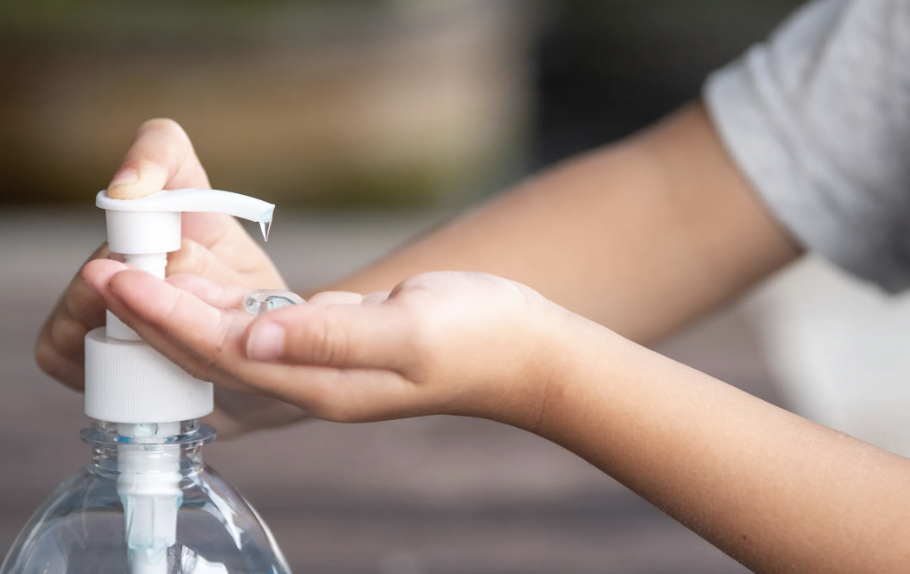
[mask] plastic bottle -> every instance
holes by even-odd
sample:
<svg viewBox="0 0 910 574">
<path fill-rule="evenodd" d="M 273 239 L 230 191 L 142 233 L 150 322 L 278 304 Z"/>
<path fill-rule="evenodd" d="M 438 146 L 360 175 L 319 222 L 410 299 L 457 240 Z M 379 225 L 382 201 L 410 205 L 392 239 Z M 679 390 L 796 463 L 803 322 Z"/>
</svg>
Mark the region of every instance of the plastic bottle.
<svg viewBox="0 0 910 574">
<path fill-rule="evenodd" d="M 197 421 L 214 410 L 212 384 L 194 379 L 141 340 L 134 331 L 108 312 L 106 326 L 86 334 L 86 368 L 85 412 L 98 422 L 82 431 L 82 439 L 92 447 L 92 461 L 59 487 L 26 524 L 0 568 L 0 574 L 289 574 L 290 570 L 269 531 L 253 509 L 230 485 L 202 463 L 202 446 L 215 439 L 215 430 Z M 110 251 L 124 255 L 126 261 L 163 279 L 168 253 L 180 249 L 181 213 L 190 211 L 221 212 L 259 222 L 267 239 L 274 206 L 254 198 L 217 190 L 174 190 L 134 200 L 115 200 L 100 191 L 95 204 L 105 210 Z M 257 314 L 274 307 L 301 302 L 294 294 L 270 291 L 251 293 L 244 307 Z"/>
</svg>

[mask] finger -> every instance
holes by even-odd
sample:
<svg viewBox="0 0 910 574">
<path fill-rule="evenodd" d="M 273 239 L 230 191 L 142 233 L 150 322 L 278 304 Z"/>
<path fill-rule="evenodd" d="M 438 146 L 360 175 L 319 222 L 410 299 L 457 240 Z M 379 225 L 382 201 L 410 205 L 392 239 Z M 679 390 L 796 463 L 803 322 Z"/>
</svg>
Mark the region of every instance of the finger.
<svg viewBox="0 0 910 574">
<path fill-rule="evenodd" d="M 338 305 L 357 305 L 361 304 L 363 297 L 359 294 L 351 292 L 335 291 L 326 291 L 315 294 L 308 299 L 309 304 L 325 306 Z"/>
<path fill-rule="evenodd" d="M 268 285 L 259 285 L 260 288 L 286 288 L 274 266 L 257 241 L 253 239 L 236 219 L 226 214 L 210 213 L 194 213 L 188 212 L 183 214 L 183 236 L 208 249 L 217 258 L 227 263 L 240 274 L 255 272 L 261 276 L 263 271 L 270 271 L 268 275 L 276 278 L 276 283 Z"/>
<path fill-rule="evenodd" d="M 109 185 L 107 191 L 109 196 L 118 199 L 132 199 L 149 195 L 165 189 L 176 189 L 190 187 L 209 188 L 208 179 L 196 155 L 189 138 L 179 124 L 170 119 L 154 119 L 146 122 L 140 127 L 134 140 L 119 168 Z"/>
<path fill-rule="evenodd" d="M 101 297 L 106 302 L 105 291 L 110 278 L 116 273 L 128 269 L 127 265 L 118 261 L 108 260 L 96 260 L 88 263 L 83 267 L 80 273 L 81 278 L 85 281 L 85 284 Z"/>
<path fill-rule="evenodd" d="M 103 300 L 105 305 L 130 327 L 136 330 L 137 322 L 121 303 L 113 297 L 110 291 L 109 284 L 115 274 L 131 269 L 126 265 L 117 261 L 107 260 L 96 260 L 85 265 L 81 271 L 81 275 L 87 286 L 97 293 Z M 156 349 L 195 377 L 200 378 L 199 374 L 206 372 L 206 366 L 190 353 L 176 345 L 170 343 L 166 341 L 158 341 L 159 345 L 153 345 Z M 147 342 L 147 333 L 139 333 Z M 132 271 L 136 273 L 147 274 L 140 271 Z M 53 368 L 54 363 L 48 368 Z"/>
<path fill-rule="evenodd" d="M 49 376 L 74 389 L 81 391 L 84 387 L 84 363 L 72 360 L 58 351 L 50 339 L 49 332 L 42 332 L 39 336 L 35 348 L 35 356 L 38 367 Z"/>
<path fill-rule="evenodd" d="M 367 294 L 362 297 L 362 305 L 370 305 L 379 304 L 385 301 L 389 298 L 390 294 L 387 290 L 386 292 L 376 292 Z"/>
<path fill-rule="evenodd" d="M 87 331 L 103 325 L 105 308 L 103 300 L 89 288 L 77 273 L 43 325 L 36 341 L 36 361 L 42 370 L 69 386 L 81 389 L 82 381 L 81 366 L 84 360 L 84 336 Z M 89 261 L 112 256 L 106 245 L 103 245 L 90 256 Z M 60 361 L 66 361 L 66 367 L 57 367 Z"/>
<path fill-rule="evenodd" d="M 261 361 L 273 361 L 344 368 L 358 368 L 399 370 L 405 368 L 415 359 L 418 327 L 413 315 L 400 308 L 386 305 L 335 305 L 331 306 L 300 305 L 276 310 L 259 318 L 250 326 L 245 345 L 247 357 Z"/>
<path fill-rule="evenodd" d="M 195 212 L 186 212 L 182 214 L 183 228 L 183 235 L 210 249 L 228 242 L 224 240 L 241 232 L 248 236 L 242 226 L 236 219 L 229 215 L 217 213 Z"/>
<path fill-rule="evenodd" d="M 204 277 L 215 282 L 230 285 L 237 285 L 243 283 L 245 279 L 239 272 L 227 264 L 210 250 L 194 240 L 184 237 L 181 242 L 181 250 L 168 254 L 168 262 L 165 274 L 169 276 L 185 273 Z"/>
<path fill-rule="evenodd" d="M 423 414 L 414 408 L 414 386 L 401 376 L 390 371 L 358 369 L 345 370 L 319 366 L 297 366 L 282 364 L 265 364 L 247 359 L 243 351 L 243 328 L 253 317 L 241 312 L 230 314 L 219 312 L 188 292 L 180 290 L 143 272 L 121 270 L 100 260 L 87 269 L 86 280 L 94 288 L 98 289 L 111 309 L 151 345 L 194 376 L 233 388 L 248 390 L 253 389 L 296 405 L 319 417 L 337 421 L 378 420 L 406 413 Z"/>
<path fill-rule="evenodd" d="M 91 329 L 73 318 L 64 310 L 50 324 L 48 330 L 48 336 L 51 344 L 59 354 L 76 364 L 84 364 L 84 338 Z"/>
<path fill-rule="evenodd" d="M 193 294 L 207 304 L 218 309 L 226 310 L 231 309 L 240 309 L 245 295 L 249 293 L 248 289 L 234 285 L 227 285 L 219 284 L 199 276 L 187 274 L 180 274 L 168 277 L 167 282 L 177 288 Z"/>
<path fill-rule="evenodd" d="M 226 314 L 210 306 L 189 292 L 180 290 L 144 272 L 118 270 L 111 266 L 103 266 L 99 261 L 87 275 L 87 281 L 102 294 L 110 309 L 149 344 L 194 377 L 237 389 L 262 392 L 283 399 L 291 395 L 295 404 L 312 404 L 316 397 L 325 395 L 327 391 L 310 385 L 301 388 L 288 383 L 297 379 L 287 366 L 257 364 L 247 359 L 242 346 L 242 334 L 254 317 L 244 312 Z"/>
<path fill-rule="evenodd" d="M 217 362 L 217 356 L 224 348 L 216 327 L 213 335 L 211 318 L 222 314 L 190 294 L 175 288 L 141 271 L 131 270 L 120 264 L 107 261 L 95 261 L 84 267 L 83 275 L 88 285 L 102 296 L 108 308 L 128 326 L 136 331 L 142 339 L 193 376 L 203 380 L 213 380 L 214 368 Z M 170 314 L 183 320 L 180 306 L 175 305 L 175 296 L 193 300 L 198 304 L 192 313 L 176 327 L 169 324 L 169 328 L 194 335 L 196 347 L 187 346 L 184 338 L 174 337 L 130 306 L 130 302 L 141 301 L 144 310 L 150 307 L 156 309 L 157 323 L 161 323 L 160 316 Z M 228 377 L 221 376 L 219 383 L 235 387 L 240 386 Z M 118 289 L 115 279 L 119 275 L 126 275 L 128 280 Z M 130 277 L 139 278 L 139 287 L 131 285 Z M 201 320 L 198 313 L 200 309 L 208 315 Z M 200 347 L 209 353 L 198 353 Z M 200 341 L 207 339 L 207 343 L 200 346 Z"/>
<path fill-rule="evenodd" d="M 67 316 L 82 323 L 89 329 L 94 328 L 103 324 L 105 307 L 102 299 L 91 289 L 87 286 L 82 278 L 80 269 L 73 278 L 68 286 L 66 291 L 56 307 L 46 328 L 50 326 L 55 318 Z M 85 263 L 98 259 L 109 259 L 120 256 L 111 253 L 106 243 L 101 246 L 87 259 Z"/>
<path fill-rule="evenodd" d="M 83 275 L 92 288 L 97 290 L 112 311 L 118 314 L 129 310 L 128 320 L 138 317 L 141 321 L 151 324 L 166 333 L 177 333 L 176 339 L 191 346 L 209 343 L 221 343 L 227 324 L 224 314 L 188 292 L 174 287 L 142 271 L 131 270 L 120 264 L 107 261 L 96 261 L 86 266 Z"/>
<path fill-rule="evenodd" d="M 60 307 L 63 312 L 60 318 L 70 318 L 84 325 L 89 330 L 104 324 L 105 308 L 103 299 L 85 283 L 81 276 L 77 275 L 71 283 L 64 296 Z"/>
</svg>

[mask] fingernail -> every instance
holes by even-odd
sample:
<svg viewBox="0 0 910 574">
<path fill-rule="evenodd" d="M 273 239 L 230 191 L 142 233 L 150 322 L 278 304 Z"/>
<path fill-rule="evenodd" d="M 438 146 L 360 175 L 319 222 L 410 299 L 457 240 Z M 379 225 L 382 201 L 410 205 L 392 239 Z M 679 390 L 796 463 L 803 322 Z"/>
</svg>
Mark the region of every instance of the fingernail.
<svg viewBox="0 0 910 574">
<path fill-rule="evenodd" d="M 264 361 L 269 361 L 277 359 L 282 355 L 285 338 L 285 332 L 282 326 L 272 323 L 264 323 L 253 328 L 249 336 L 246 349 L 247 357 L 253 360 Z"/>
<path fill-rule="evenodd" d="M 133 169 L 126 169 L 117 173 L 109 184 L 109 188 L 133 184 L 139 182 L 139 175 L 137 171 Z"/>
</svg>

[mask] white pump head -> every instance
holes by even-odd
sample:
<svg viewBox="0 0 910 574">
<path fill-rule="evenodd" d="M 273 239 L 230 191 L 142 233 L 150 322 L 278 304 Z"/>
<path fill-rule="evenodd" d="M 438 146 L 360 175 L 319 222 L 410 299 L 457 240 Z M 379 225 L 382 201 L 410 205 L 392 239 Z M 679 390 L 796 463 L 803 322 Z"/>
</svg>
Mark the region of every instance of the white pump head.
<svg viewBox="0 0 910 574">
<path fill-rule="evenodd" d="M 88 416 L 96 419 L 120 423 L 157 423 L 174 422 L 202 417 L 213 410 L 212 384 L 191 377 L 144 342 L 115 316 L 108 311 L 106 328 L 95 329 L 85 336 L 85 409 Z M 111 252 L 124 255 L 126 261 L 160 278 L 164 278 L 168 252 L 179 250 L 181 241 L 181 213 L 186 212 L 215 212 L 224 213 L 258 222 L 267 240 L 275 205 L 257 199 L 230 192 L 205 189 L 184 189 L 160 192 L 143 198 L 128 200 L 111 199 L 104 190 L 97 195 L 96 206 L 106 210 L 108 241 Z"/>
<path fill-rule="evenodd" d="M 180 249 L 181 235 L 181 212 L 216 212 L 228 214 L 260 223 L 266 240 L 274 209 L 274 205 L 261 200 L 230 192 L 207 189 L 181 189 L 183 190 L 164 191 L 143 198 L 123 200 L 108 197 L 106 191 L 98 192 L 95 204 L 106 211 L 108 242 L 112 252 L 128 255 L 146 255 L 172 252 Z"/>
</svg>

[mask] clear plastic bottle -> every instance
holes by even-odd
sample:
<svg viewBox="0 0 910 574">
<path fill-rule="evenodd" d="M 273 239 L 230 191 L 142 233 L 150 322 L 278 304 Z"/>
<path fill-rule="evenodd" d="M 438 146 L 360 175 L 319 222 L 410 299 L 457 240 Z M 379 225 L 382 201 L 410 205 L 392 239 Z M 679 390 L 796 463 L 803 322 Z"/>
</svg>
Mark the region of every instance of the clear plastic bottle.
<svg viewBox="0 0 910 574">
<path fill-rule="evenodd" d="M 156 428 L 100 422 L 82 431 L 82 439 L 92 447 L 92 461 L 63 483 L 33 515 L 18 537 L 0 569 L 0 574 L 285 574 L 291 573 L 267 526 L 240 494 L 202 461 L 202 446 L 215 438 L 215 430 L 192 419 L 175 425 L 170 434 L 157 432 Z M 154 460 L 155 471 L 130 472 L 126 458 L 137 456 L 141 460 Z M 144 488 L 141 496 L 130 494 L 136 491 L 133 480 L 157 480 L 158 489 Z M 138 513 L 128 510 L 139 504 L 154 506 Z M 138 524 L 141 519 L 155 524 Z M 161 459 L 172 461 L 162 465 Z"/>
<path fill-rule="evenodd" d="M 141 340 L 140 336 L 108 311 L 106 325 L 90 331 L 85 338 L 85 413 L 99 422 L 83 431 L 82 437 L 92 448 L 92 462 L 63 484 L 34 515 L 22 531 L 0 569 L 0 574 L 286 574 L 290 572 L 268 529 L 247 502 L 232 487 L 202 463 L 201 447 L 215 438 L 215 429 L 197 423 L 214 409 L 212 384 L 192 377 Z M 96 196 L 96 205 L 106 211 L 109 248 L 136 267 L 164 280 L 168 253 L 180 249 L 182 213 L 205 211 L 224 213 L 259 222 L 266 237 L 275 206 L 248 196 L 210 189 L 167 190 L 139 199 L 121 200 L 108 197 L 104 190 Z M 290 292 L 257 291 L 251 294 L 244 308 L 255 314 L 303 301 Z"/>
</svg>

